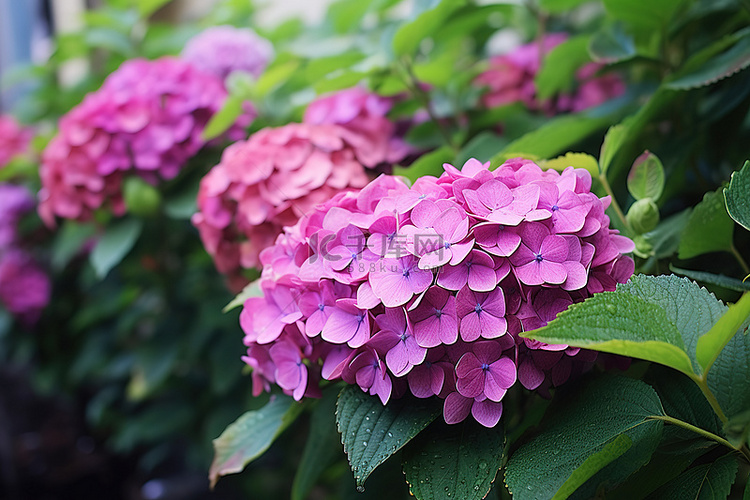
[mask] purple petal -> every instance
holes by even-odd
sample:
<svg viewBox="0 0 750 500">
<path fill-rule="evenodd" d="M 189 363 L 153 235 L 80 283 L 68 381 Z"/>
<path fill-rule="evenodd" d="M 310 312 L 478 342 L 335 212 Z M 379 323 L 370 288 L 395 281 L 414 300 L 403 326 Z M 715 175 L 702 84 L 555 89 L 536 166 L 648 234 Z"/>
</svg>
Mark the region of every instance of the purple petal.
<svg viewBox="0 0 750 500">
<path fill-rule="evenodd" d="M 491 401 L 487 399 L 482 401 L 474 401 L 472 405 L 471 412 L 476 421 L 485 427 L 490 428 L 495 427 L 499 421 L 502 415 L 503 407 L 502 403 Z"/>
<path fill-rule="evenodd" d="M 462 422 L 470 414 L 472 406 L 474 402 L 472 398 L 467 398 L 456 392 L 451 392 L 445 399 L 443 411 L 445 422 L 449 424 L 454 424 Z"/>
</svg>

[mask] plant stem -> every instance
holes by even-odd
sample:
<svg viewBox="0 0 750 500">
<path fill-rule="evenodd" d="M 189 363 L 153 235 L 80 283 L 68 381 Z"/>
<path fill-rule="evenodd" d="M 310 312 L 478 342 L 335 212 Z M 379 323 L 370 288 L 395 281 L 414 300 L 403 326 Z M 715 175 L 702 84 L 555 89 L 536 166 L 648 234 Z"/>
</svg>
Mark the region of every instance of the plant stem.
<svg viewBox="0 0 750 500">
<path fill-rule="evenodd" d="M 610 185 L 604 173 L 601 173 L 598 177 L 599 180 L 606 192 L 611 198 L 611 205 L 616 214 L 623 224 L 628 231 L 632 232 L 632 229 L 626 218 L 626 217 L 615 197 Z"/>
<path fill-rule="evenodd" d="M 746 275 L 750 273 L 750 268 L 739 252 L 733 242 L 730 248 L 730 251 L 740 265 Z"/>
<path fill-rule="evenodd" d="M 681 420 L 666 415 L 652 416 L 649 419 L 656 420 L 660 420 L 683 428 L 700 435 L 710 440 L 712 440 L 730 449 L 739 453 L 750 463 L 750 454 L 748 454 L 747 450 L 733 446 L 730 442 L 723 438 L 706 430 Z"/>
</svg>

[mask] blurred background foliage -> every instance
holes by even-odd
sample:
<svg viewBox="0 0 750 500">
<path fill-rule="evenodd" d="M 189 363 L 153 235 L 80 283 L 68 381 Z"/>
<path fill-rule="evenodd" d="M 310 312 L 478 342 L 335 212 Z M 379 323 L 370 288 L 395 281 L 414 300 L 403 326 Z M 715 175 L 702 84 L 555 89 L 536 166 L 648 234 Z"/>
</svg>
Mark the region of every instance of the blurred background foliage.
<svg viewBox="0 0 750 500">
<path fill-rule="evenodd" d="M 261 8 L 246 0 L 219 0 L 198 20 L 175 23 L 168 0 L 106 0 L 84 14 L 82 30 L 56 35 L 48 61 L 4 74 L 4 85 L 24 84 L 32 88 L 12 109 L 21 120 L 38 126 L 33 149 L 39 153 L 54 132 L 58 120 L 126 59 L 178 54 L 188 39 L 211 25 L 250 26 L 274 44 L 276 57 L 259 79 L 237 76 L 227 82 L 231 97 L 209 127 L 217 137 L 240 113 L 235 103 L 250 99 L 260 111 L 249 132 L 300 120 L 306 105 L 317 95 L 361 84 L 384 96 L 402 96 L 390 117 L 407 120 L 420 110 L 427 118 L 409 131 L 405 139 L 425 153 L 412 164 L 395 168 L 411 179 L 440 172 L 443 161 L 458 164 L 471 157 L 494 161 L 520 155 L 542 160 L 574 151 L 597 157 L 606 182 L 594 186 L 605 195 L 605 183 L 626 213 L 636 200 L 625 181 L 634 160 L 648 149 L 662 162 L 667 183 L 655 202 L 658 222 L 640 230 L 614 217 L 612 221 L 637 241 L 637 271 L 657 274 L 677 268 L 740 279 L 747 274 L 748 232 L 718 238 L 716 220 L 690 216 L 705 194 L 720 188 L 745 161 L 750 137 L 750 52 L 750 6 L 745 0 L 532 0 L 521 2 L 450 0 L 336 0 L 329 5 L 322 22 L 311 26 L 293 16 L 271 26 L 256 23 Z M 12 498 L 99 498 L 104 490 L 109 498 L 202 498 L 208 494 L 205 475 L 212 456 L 211 441 L 242 412 L 263 406 L 265 399 L 251 396 L 251 383 L 240 359 L 243 349 L 236 311 L 221 313 L 238 288 L 217 273 L 188 217 L 194 212 L 198 180 L 218 161 L 224 144 L 212 144 L 195 157 L 179 177 L 153 192 L 134 186 L 130 215 L 120 219 L 101 211 L 92 223 L 64 222 L 56 231 L 43 226 L 36 215 L 27 216 L 22 227 L 53 275 L 52 299 L 37 325 L 28 330 L 0 310 L 0 347 L 5 415 L 28 440 L 46 424 L 18 418 L 33 407 L 22 386 L 45 399 L 51 420 L 56 412 L 72 415 L 69 462 L 81 465 L 56 483 L 52 478 L 62 463 L 51 454 L 37 456 L 44 466 L 18 462 L 4 484 Z M 574 71 L 590 60 L 603 63 L 627 80 L 627 92 L 618 98 L 582 112 L 550 116 L 514 104 L 488 109 L 478 104 L 482 89 L 471 82 L 487 67 L 488 56 L 559 30 L 574 35 L 547 55 L 535 80 L 542 98 L 570 89 Z M 312 419 L 302 419 L 247 473 L 220 481 L 215 498 L 284 498 L 290 496 L 291 482 Z M 364 495 L 357 494 L 338 442 L 327 438 L 330 462 L 310 498 L 406 498 L 399 471 L 379 470 Z M 0 175 L 38 190 L 37 157 L 15 160 Z M 61 84 L 60 69 L 78 59 L 87 68 L 73 84 Z M 704 282 L 721 299 L 736 300 L 740 293 L 712 278 Z M 689 232 L 718 243 L 707 249 L 691 246 Z M 26 443 L 31 458 L 50 444 Z M 13 447 L 0 447 L 6 468 Z M 87 466 L 81 456 L 104 457 Z M 39 496 L 24 494 L 40 487 Z"/>
</svg>

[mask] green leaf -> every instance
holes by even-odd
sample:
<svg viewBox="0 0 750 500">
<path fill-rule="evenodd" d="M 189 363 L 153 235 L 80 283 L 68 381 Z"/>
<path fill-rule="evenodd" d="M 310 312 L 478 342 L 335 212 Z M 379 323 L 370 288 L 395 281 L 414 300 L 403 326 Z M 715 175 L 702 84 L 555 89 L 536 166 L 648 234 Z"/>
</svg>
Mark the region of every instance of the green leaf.
<svg viewBox="0 0 750 500">
<path fill-rule="evenodd" d="M 413 182 L 426 175 L 439 176 L 443 171 L 443 163 L 450 163 L 454 161 L 454 153 L 452 148 L 446 145 L 422 156 L 408 167 L 394 167 L 393 171 L 393 175 L 398 175 L 406 177 Z"/>
<path fill-rule="evenodd" d="M 714 274 L 700 271 L 683 269 L 670 265 L 670 269 L 673 273 L 685 276 L 693 280 L 722 287 L 726 289 L 741 292 L 750 291 L 750 281 L 744 281 L 721 274 Z"/>
<path fill-rule="evenodd" d="M 315 91 L 319 94 L 345 89 L 356 85 L 366 77 L 367 73 L 363 72 L 346 70 L 334 73 L 331 77 L 321 80 L 314 85 Z"/>
<path fill-rule="evenodd" d="M 672 276 L 653 276 L 639 275 L 633 277 L 628 283 L 618 286 L 617 291 L 597 294 L 583 302 L 571 306 L 545 327 L 521 335 L 552 344 L 564 344 L 633 357 L 663 364 L 678 370 L 693 378 L 701 372 L 695 357 L 695 347 L 700 336 L 707 332 L 724 312 L 726 308 L 712 294 L 689 280 Z"/>
<path fill-rule="evenodd" d="M 663 165 L 657 156 L 647 151 L 646 151 L 636 159 L 627 177 L 627 188 L 631 195 L 637 200 L 641 200 L 645 198 L 650 198 L 657 202 L 663 191 L 665 179 Z"/>
<path fill-rule="evenodd" d="M 577 468 L 573 472 L 552 498 L 553 500 L 566 499 L 589 479 L 606 466 L 615 460 L 620 457 L 632 447 L 633 443 L 631 438 L 625 434 L 621 434 L 613 440 L 605 445 L 601 450 L 592 454 Z"/>
<path fill-rule="evenodd" d="M 746 322 L 721 351 L 711 367 L 707 375 L 707 382 L 710 390 L 714 394 L 727 418 L 731 418 L 750 409 L 750 334 L 748 334 L 748 323 Z"/>
<path fill-rule="evenodd" d="M 609 128 L 605 136 L 600 153 L 599 165 L 602 173 L 606 173 L 613 160 L 615 155 L 622 145 L 627 137 L 629 130 L 627 126 L 623 124 L 618 124 Z"/>
<path fill-rule="evenodd" d="M 354 31 L 358 31 L 363 17 L 368 11 L 373 0 L 340 0 L 331 3 L 328 9 L 327 17 L 331 19 L 335 32 L 341 34 Z"/>
<path fill-rule="evenodd" d="M 591 155 L 584 153 L 569 152 L 564 155 L 548 160 L 538 162 L 539 166 L 545 169 L 553 169 L 558 171 L 562 171 L 569 167 L 581 168 L 586 169 L 595 179 L 599 174 L 599 168 L 597 160 Z"/>
<path fill-rule="evenodd" d="M 455 158 L 455 164 L 462 165 L 467 160 L 471 158 L 475 158 L 482 162 L 489 161 L 495 153 L 504 147 L 508 141 L 503 137 L 497 135 L 493 132 L 487 131 L 483 131 L 478 134 L 464 146 Z"/>
<path fill-rule="evenodd" d="M 668 83 L 666 87 L 677 90 L 686 90 L 713 84 L 738 72 L 746 68 L 750 63 L 750 36 L 746 36 L 740 37 L 736 44 L 724 52 L 713 57 L 694 71 L 682 75 L 678 78 Z"/>
<path fill-rule="evenodd" d="M 549 158 L 568 150 L 574 145 L 600 129 L 606 127 L 612 120 L 608 117 L 592 117 L 585 114 L 567 115 L 551 119 L 544 125 L 526 134 L 515 140 L 508 145 L 491 160 L 493 164 L 500 164 L 507 158 L 509 153 L 531 155 L 535 155 L 542 158 Z"/>
<path fill-rule="evenodd" d="M 466 4 L 466 0 L 442 0 L 434 8 L 421 13 L 417 18 L 400 26 L 394 34 L 392 44 L 394 52 L 397 56 L 409 55 L 415 53 L 423 39 L 430 37 L 438 33 L 439 28 L 451 17 L 453 13 L 461 7 Z"/>
<path fill-rule="evenodd" d="M 640 31 L 655 31 L 659 30 L 665 26 L 680 7 L 684 0 L 661 0 L 652 2 L 648 2 L 641 0 L 604 0 L 604 5 L 607 11 L 611 16 L 628 24 L 632 27 Z"/>
<path fill-rule="evenodd" d="M 351 51 L 332 56 L 322 57 L 313 60 L 308 63 L 305 69 L 305 76 L 311 82 L 316 82 L 332 72 L 343 69 L 348 68 L 361 61 L 366 57 L 364 53 L 357 51 Z"/>
<path fill-rule="evenodd" d="M 633 58 L 637 54 L 634 39 L 624 31 L 622 23 L 616 23 L 599 30 L 591 36 L 588 47 L 589 53 L 592 59 L 596 62 L 608 64 L 625 61 Z"/>
<path fill-rule="evenodd" d="M 709 331 L 698 339 L 696 350 L 696 357 L 704 372 L 706 372 L 713 363 L 729 340 L 735 335 L 742 324 L 750 318 L 750 293 L 745 293 L 738 302 L 730 306 L 726 312 L 713 326 Z"/>
<path fill-rule="evenodd" d="M 83 245 L 94 237 L 96 233 L 96 228 L 91 224 L 84 224 L 69 220 L 65 220 L 55 236 L 52 246 L 52 253 L 51 262 L 52 268 L 59 271 L 63 269 L 75 256 L 82 249 Z"/>
<path fill-rule="evenodd" d="M 716 191 L 705 193 L 702 201 L 696 205 L 691 214 L 687 224 L 682 234 L 678 250 L 678 258 L 687 259 L 710 252 L 723 251 L 728 251 L 732 248 L 734 223 L 727 213 L 721 188 Z"/>
<path fill-rule="evenodd" d="M 323 396 L 313 411 L 310 421 L 310 430 L 292 485 L 291 500 L 303 500 L 307 498 L 314 484 L 327 467 L 331 465 L 341 453 L 341 445 L 335 423 L 335 408 L 339 390 L 337 386 L 331 386 L 323 390 Z"/>
<path fill-rule="evenodd" d="M 264 72 L 256 81 L 253 98 L 254 100 L 258 100 L 262 99 L 275 89 L 284 83 L 299 69 L 300 61 L 293 59 L 277 64 L 273 64 L 268 68 Z"/>
<path fill-rule="evenodd" d="M 199 189 L 199 183 L 195 182 L 187 185 L 177 192 L 172 194 L 165 199 L 163 207 L 165 214 L 171 218 L 181 220 L 190 219 L 193 214 L 197 212 L 197 196 Z"/>
<path fill-rule="evenodd" d="M 658 225 L 660 217 L 658 207 L 651 198 L 639 199 L 632 204 L 628 210 L 626 218 L 632 230 L 637 234 L 642 234 L 651 231 Z"/>
<path fill-rule="evenodd" d="M 109 272 L 114 267 L 121 262 L 124 257 L 128 254 L 135 244 L 142 230 L 142 223 L 140 219 L 132 218 L 126 218 L 117 221 L 108 227 L 95 246 L 90 255 L 90 261 L 96 272 L 99 278 L 104 278 Z"/>
<path fill-rule="evenodd" d="M 687 209 L 664 220 L 653 230 L 642 235 L 644 239 L 651 248 L 650 254 L 659 259 L 671 256 L 676 252 L 679 244 L 680 236 L 689 219 L 692 209 Z"/>
<path fill-rule="evenodd" d="M 419 500 L 451 498 L 465 500 L 479 500 L 487 496 L 497 473 L 503 463 L 505 435 L 503 427 L 500 423 L 493 428 L 484 428 L 470 418 L 459 424 L 451 425 L 440 422 L 433 425 L 411 442 L 404 452 L 403 469 L 412 495 Z"/>
<path fill-rule="evenodd" d="M 146 18 L 148 17 L 171 0 L 136 0 L 135 4 L 138 10 L 142 17 Z"/>
<path fill-rule="evenodd" d="M 706 289 L 687 279 L 669 275 L 655 277 L 643 275 L 636 275 L 628 283 L 618 286 L 617 292 L 624 292 L 633 294 L 661 308 L 665 313 L 670 323 L 674 324 L 679 331 L 692 364 L 695 373 L 700 374 L 701 372 L 696 356 L 696 348 L 699 338 L 711 329 L 728 308 Z"/>
<path fill-rule="evenodd" d="M 260 456 L 267 450 L 276 438 L 301 412 L 302 405 L 295 402 L 290 396 L 275 396 L 267 405 L 258 410 L 246 412 L 226 428 L 218 438 L 213 440 L 215 455 L 208 474 L 212 488 L 221 476 L 233 473 L 241 472 L 248 463 Z"/>
<path fill-rule="evenodd" d="M 242 291 L 231 300 L 222 310 L 223 314 L 243 305 L 248 298 L 255 297 L 263 297 L 263 291 L 260 286 L 261 280 L 259 279 L 253 281 L 244 287 Z"/>
<path fill-rule="evenodd" d="M 562 13 L 574 8 L 588 1 L 589 0 L 540 0 L 539 4 L 542 9 L 550 13 L 556 14 L 557 13 Z"/>
<path fill-rule="evenodd" d="M 349 385 L 342 390 L 337 403 L 336 422 L 358 487 L 363 486 L 368 476 L 379 466 L 437 418 L 441 408 L 431 400 L 419 400 L 412 398 L 403 398 L 390 401 L 387 405 L 383 405 L 378 398 L 364 393 L 357 385 Z"/>
<path fill-rule="evenodd" d="M 741 170 L 732 173 L 729 187 L 723 190 L 727 212 L 735 221 L 746 229 L 750 231 L 750 161 L 746 161 Z"/>
<path fill-rule="evenodd" d="M 652 388 L 643 382 L 627 378 L 606 376 L 592 381 L 573 394 L 567 394 L 547 411 L 550 418 L 542 422 L 540 434 L 519 448 L 510 459 L 506 467 L 505 480 L 515 500 L 549 498 L 559 492 L 558 498 L 566 498 L 570 488 L 577 486 L 599 471 L 613 473 L 609 478 L 614 484 L 623 480 L 648 460 L 657 444 L 662 431 L 663 423 L 650 417 L 664 415 L 658 396 Z"/>
<path fill-rule="evenodd" d="M 229 95 L 225 100 L 222 106 L 211 118 L 203 131 L 202 135 L 203 141 L 208 141 L 218 137 L 228 130 L 237 120 L 243 114 L 243 104 L 244 100 L 241 96 L 235 95 Z"/>
<path fill-rule="evenodd" d="M 545 56 L 540 69 L 535 78 L 535 83 L 539 99 L 547 99 L 560 92 L 570 90 L 574 80 L 575 72 L 584 64 L 591 61 L 588 51 L 589 35 L 579 35 L 571 38 L 556 46 Z"/>
<path fill-rule="evenodd" d="M 689 469 L 656 491 L 653 498 L 668 500 L 679 500 L 687 498 L 698 500 L 726 500 L 737 475 L 738 465 L 737 461 L 733 455 L 729 454 L 721 457 L 712 463 L 700 465 Z"/>
</svg>

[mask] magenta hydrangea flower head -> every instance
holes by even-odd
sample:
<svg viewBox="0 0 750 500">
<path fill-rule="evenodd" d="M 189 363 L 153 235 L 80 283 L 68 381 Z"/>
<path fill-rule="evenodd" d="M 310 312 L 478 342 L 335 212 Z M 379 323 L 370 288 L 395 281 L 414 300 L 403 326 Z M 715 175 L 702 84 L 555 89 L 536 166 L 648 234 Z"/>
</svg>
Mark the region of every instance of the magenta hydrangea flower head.
<svg viewBox="0 0 750 500">
<path fill-rule="evenodd" d="M 303 122 L 311 124 L 332 124 L 341 126 L 347 133 L 347 140 L 353 145 L 358 160 L 367 168 L 385 167 L 399 162 L 414 151 L 402 138 L 396 124 L 387 118 L 387 114 L 393 106 L 394 100 L 379 96 L 360 87 L 353 87 L 319 97 L 309 104 L 305 112 Z"/>
<path fill-rule="evenodd" d="M 273 45 L 267 40 L 259 36 L 251 28 L 238 28 L 227 25 L 209 27 L 189 40 L 182 51 L 181 58 L 203 71 L 224 80 L 229 74 L 235 71 L 246 72 L 256 78 L 260 76 L 274 56 Z"/>
<path fill-rule="evenodd" d="M 35 208 L 35 201 L 31 193 L 24 187 L 0 182 L 0 303 L 25 326 L 32 326 L 37 320 L 50 299 L 51 285 L 47 273 L 26 248 L 22 236 L 17 229 L 20 219 Z"/>
<path fill-rule="evenodd" d="M 56 216 L 80 220 L 90 219 L 94 211 L 106 204 L 116 215 L 126 212 L 122 194 L 122 184 L 125 176 L 138 176 L 153 184 L 175 177 L 183 166 L 206 144 L 201 135 L 210 117 L 221 108 L 227 96 L 221 80 L 177 58 L 164 57 L 153 61 L 136 59 L 125 62 L 107 78 L 100 89 L 87 95 L 82 102 L 60 120 L 58 133 L 44 150 L 40 170 L 41 182 L 39 213 L 48 225 L 53 225 Z M 229 131 L 228 136 L 236 139 L 243 135 L 243 127 L 249 125 L 253 114 L 245 113 Z"/>
<path fill-rule="evenodd" d="M 346 140 L 347 132 L 336 125 L 316 125 L 292 123 L 278 128 L 266 128 L 254 134 L 247 140 L 234 143 L 224 151 L 220 163 L 211 169 L 201 182 L 197 199 L 198 211 L 191 220 L 199 231 L 204 245 L 220 272 L 233 273 L 242 268 L 260 267 L 260 251 L 272 245 L 284 226 L 294 225 L 300 217 L 308 215 L 317 204 L 330 200 L 343 190 L 365 187 L 368 179 L 364 167 L 357 159 L 351 143 Z M 338 246 L 337 251 L 351 253 L 349 246 L 358 244 L 358 240 L 351 233 L 361 230 L 353 226 L 336 245 L 333 240 L 340 228 L 329 232 L 331 239 L 321 234 L 318 242 L 326 245 L 325 251 L 329 252 Z M 326 272 L 344 271 L 352 261 L 351 255 L 346 265 L 343 252 L 340 259 L 317 260 L 317 264 L 326 267 Z M 360 245 L 355 260 L 362 256 L 364 240 L 359 240 Z M 358 261 L 351 267 L 359 269 Z"/>
<path fill-rule="evenodd" d="M 486 107 L 493 108 L 521 101 L 528 109 L 553 114 L 569 112 L 577 112 L 598 105 L 623 94 L 626 87 L 620 77 L 612 73 L 601 76 L 596 75 L 604 66 L 598 63 L 589 63 L 581 67 L 576 73 L 575 77 L 577 86 L 572 93 L 564 93 L 542 102 L 538 97 L 534 80 L 540 68 L 544 56 L 555 47 L 567 39 L 567 35 L 563 33 L 545 34 L 541 41 L 536 40 L 518 47 L 507 54 L 492 57 L 489 61 L 489 68 L 476 78 L 475 85 L 487 88 L 481 99 Z"/>
<path fill-rule="evenodd" d="M 448 164 L 439 179 L 424 178 L 410 187 L 397 178 L 381 176 L 359 191 L 342 192 L 316 207 L 278 236 L 275 245 L 261 253 L 263 297 L 247 299 L 240 320 L 249 354 L 243 359 L 255 370 L 254 387 L 269 387 L 274 383 L 296 398 L 315 392 L 315 380 L 342 380 L 386 401 L 409 392 L 418 398 L 442 398 L 445 422 L 456 423 L 470 416 L 488 428 L 497 424 L 502 415 L 504 394 L 516 383 L 546 395 L 550 389 L 590 367 L 597 354 L 564 345 L 551 345 L 526 339 L 517 334 L 544 326 L 570 305 L 598 291 L 612 290 L 633 273 L 632 242 L 611 229 L 604 210 L 610 200 L 590 194 L 591 178 L 586 170 L 545 171 L 529 160 L 512 159 L 495 169 L 471 159 L 460 169 Z"/>
<path fill-rule="evenodd" d="M 4 167 L 15 157 L 27 152 L 33 133 L 30 129 L 22 127 L 11 115 L 0 115 L 0 169 Z"/>
</svg>

